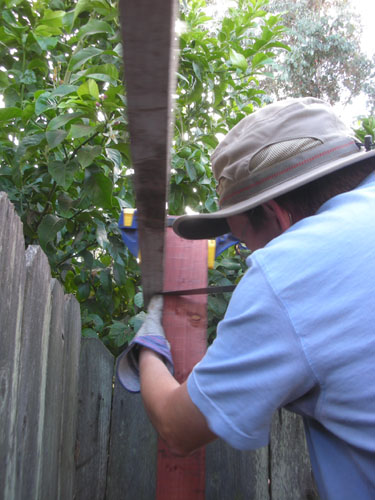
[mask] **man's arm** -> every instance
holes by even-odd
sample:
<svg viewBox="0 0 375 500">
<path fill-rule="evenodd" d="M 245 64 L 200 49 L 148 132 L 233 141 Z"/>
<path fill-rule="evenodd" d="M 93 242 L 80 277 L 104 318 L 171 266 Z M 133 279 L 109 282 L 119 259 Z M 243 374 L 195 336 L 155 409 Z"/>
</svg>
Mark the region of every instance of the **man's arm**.
<svg viewBox="0 0 375 500">
<path fill-rule="evenodd" d="M 142 348 L 139 357 L 139 365 L 141 384 L 141 392 L 144 404 L 151 421 L 161 437 L 167 444 L 171 451 L 179 455 L 187 455 L 196 449 L 212 441 L 218 437 L 209 429 L 205 418 L 192 401 L 188 393 L 186 381 L 181 386 L 170 373 L 157 353 L 147 348 Z"/>
</svg>

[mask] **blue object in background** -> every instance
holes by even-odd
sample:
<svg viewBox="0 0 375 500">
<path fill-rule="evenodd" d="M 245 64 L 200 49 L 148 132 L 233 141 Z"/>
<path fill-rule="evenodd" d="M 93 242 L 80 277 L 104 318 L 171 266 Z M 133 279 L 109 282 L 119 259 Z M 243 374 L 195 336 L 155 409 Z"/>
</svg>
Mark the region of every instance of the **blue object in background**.
<svg viewBox="0 0 375 500">
<path fill-rule="evenodd" d="M 125 225 L 125 211 L 122 209 L 118 224 L 118 226 L 121 232 L 122 239 L 125 245 L 134 256 L 138 259 L 139 253 L 137 217 L 137 214 L 135 209 L 131 221 L 131 225 Z"/>
<path fill-rule="evenodd" d="M 118 224 L 119 229 L 120 229 L 123 242 L 132 254 L 138 259 L 139 253 L 138 233 L 137 216 L 137 212 L 136 208 L 133 213 L 132 208 L 127 215 L 124 209 L 121 213 Z M 239 240 L 234 237 L 230 232 L 226 234 L 218 237 L 217 236 L 216 241 L 215 258 L 231 246 L 239 243 Z M 168 218 L 168 225 L 171 225 L 175 219 L 173 218 Z"/>
</svg>

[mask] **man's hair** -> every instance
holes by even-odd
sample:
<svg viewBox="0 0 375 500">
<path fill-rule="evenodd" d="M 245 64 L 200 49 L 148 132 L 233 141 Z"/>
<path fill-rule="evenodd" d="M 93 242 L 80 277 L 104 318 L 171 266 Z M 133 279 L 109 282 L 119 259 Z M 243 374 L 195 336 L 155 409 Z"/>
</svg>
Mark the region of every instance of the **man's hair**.
<svg viewBox="0 0 375 500">
<path fill-rule="evenodd" d="M 277 203 L 291 214 L 293 220 L 295 221 L 315 214 L 322 205 L 331 198 L 341 193 L 349 191 L 358 186 L 368 175 L 375 170 L 375 162 L 372 158 L 361 162 L 350 165 L 318 179 L 280 196 L 274 199 Z M 246 212 L 255 226 L 261 225 L 263 217 L 263 207 L 258 207 Z"/>
<path fill-rule="evenodd" d="M 294 220 L 310 216 L 316 213 L 323 204 L 331 198 L 337 195 L 351 190 L 358 186 L 368 175 L 375 170 L 375 162 L 370 158 L 369 160 L 350 165 L 325 176 L 317 179 L 290 192 L 280 196 L 275 199 L 281 206 L 292 214 Z"/>
</svg>

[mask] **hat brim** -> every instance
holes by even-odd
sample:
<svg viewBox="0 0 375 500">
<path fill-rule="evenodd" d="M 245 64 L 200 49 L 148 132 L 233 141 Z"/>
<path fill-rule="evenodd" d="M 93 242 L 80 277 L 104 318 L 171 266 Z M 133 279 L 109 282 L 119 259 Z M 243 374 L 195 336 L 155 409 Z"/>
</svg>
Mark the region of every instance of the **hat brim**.
<svg viewBox="0 0 375 500">
<path fill-rule="evenodd" d="M 261 191 L 245 200 L 219 210 L 217 212 L 191 215 L 184 215 L 176 219 L 173 225 L 173 229 L 176 234 L 186 239 L 212 239 L 229 232 L 229 227 L 226 219 L 230 217 L 244 212 L 315 180 L 347 166 L 361 162 L 375 156 L 375 150 L 370 151 L 359 152 L 331 161 L 276 184 Z"/>
</svg>

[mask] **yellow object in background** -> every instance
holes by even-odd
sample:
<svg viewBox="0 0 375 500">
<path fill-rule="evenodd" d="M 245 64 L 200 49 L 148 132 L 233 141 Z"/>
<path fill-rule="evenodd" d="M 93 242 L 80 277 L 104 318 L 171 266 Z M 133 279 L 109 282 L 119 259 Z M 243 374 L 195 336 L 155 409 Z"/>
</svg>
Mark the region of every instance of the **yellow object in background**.
<svg viewBox="0 0 375 500">
<path fill-rule="evenodd" d="M 216 249 L 216 240 L 208 240 L 208 268 L 213 270 L 214 266 Z"/>
<path fill-rule="evenodd" d="M 131 227 L 133 222 L 133 218 L 135 210 L 134 208 L 124 208 L 123 211 L 123 223 L 125 227 Z"/>
</svg>

